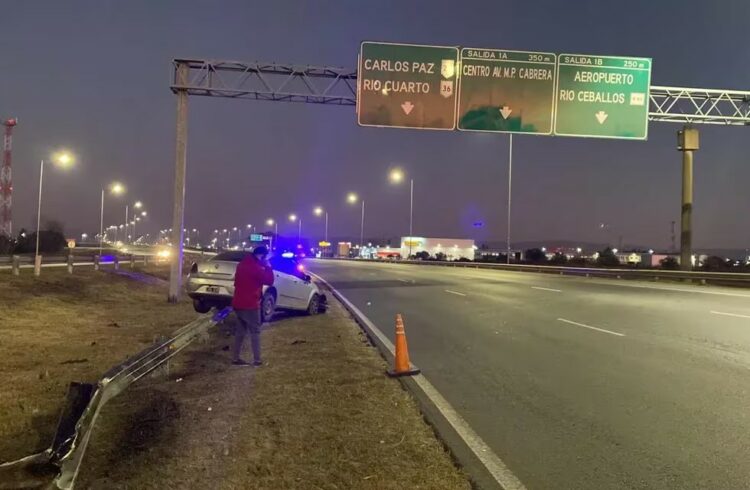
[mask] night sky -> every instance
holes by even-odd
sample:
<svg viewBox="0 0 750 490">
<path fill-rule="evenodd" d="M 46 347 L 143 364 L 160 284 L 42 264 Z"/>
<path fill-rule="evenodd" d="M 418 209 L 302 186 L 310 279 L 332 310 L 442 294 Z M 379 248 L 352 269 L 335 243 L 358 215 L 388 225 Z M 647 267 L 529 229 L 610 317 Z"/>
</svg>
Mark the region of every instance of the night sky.
<svg viewBox="0 0 750 490">
<path fill-rule="evenodd" d="M 750 2 L 681 0 L 612 2 L 596 1 L 320 1 L 63 1 L 3 1 L 0 13 L 0 117 L 19 117 L 14 140 L 14 230 L 34 223 L 39 160 L 58 147 L 68 147 L 78 155 L 78 166 L 68 171 L 51 170 L 45 174 L 43 218 L 63 221 L 69 235 L 98 231 L 100 187 L 117 178 L 128 186 L 127 197 L 107 198 L 105 224 L 122 223 L 125 203 L 142 199 L 150 214 L 147 226 L 150 232 L 170 226 L 174 153 L 175 98 L 169 90 L 171 58 L 199 57 L 355 67 L 361 40 L 647 57 L 653 58 L 652 84 L 690 87 L 750 89 L 750 47 L 746 38 Z M 359 209 L 344 202 L 347 191 L 358 191 L 367 201 L 366 236 L 397 236 L 408 233 L 408 186 L 392 187 L 386 179 L 388 168 L 401 165 L 415 181 L 415 235 L 500 240 L 505 238 L 508 135 L 358 128 L 354 108 L 194 97 L 190 99 L 186 225 L 204 231 L 264 221 L 268 216 L 284 220 L 280 231 L 290 233 L 297 228 L 283 219 L 292 211 L 304 216 L 304 234 L 322 235 L 322 220 L 311 215 L 314 204 L 329 209 L 331 236 L 359 236 Z M 529 136 L 514 137 L 513 241 L 566 239 L 593 242 L 608 240 L 598 226 L 606 222 L 614 236 L 623 235 L 625 243 L 662 248 L 670 244 L 670 222 L 679 221 L 681 164 L 676 142 L 677 123 L 650 123 L 648 142 Z M 745 248 L 750 241 L 748 181 L 750 177 L 749 128 L 703 126 L 695 167 L 694 246 Z M 473 228 L 474 221 L 485 221 L 484 229 Z"/>
</svg>

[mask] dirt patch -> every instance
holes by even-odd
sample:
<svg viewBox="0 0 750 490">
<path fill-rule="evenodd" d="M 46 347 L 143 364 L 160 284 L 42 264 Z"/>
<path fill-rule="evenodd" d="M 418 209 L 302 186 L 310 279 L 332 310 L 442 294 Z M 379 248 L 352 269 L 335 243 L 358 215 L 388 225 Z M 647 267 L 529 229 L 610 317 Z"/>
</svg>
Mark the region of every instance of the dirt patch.
<svg viewBox="0 0 750 490">
<path fill-rule="evenodd" d="M 340 305 L 333 301 L 329 313 L 315 317 L 288 316 L 272 323 L 262 334 L 264 358 L 269 364 L 257 369 L 230 366 L 228 348 L 234 316 L 203 343 L 197 342 L 174 361 L 167 376 L 146 379 L 108 405 L 103 411 L 79 480 L 79 488 L 104 489 L 373 489 L 470 489 L 468 479 L 454 464 L 419 412 L 415 402 L 399 383 L 383 375 L 387 366 Z"/>
<path fill-rule="evenodd" d="M 137 281 L 107 273 L 78 268 L 73 276 L 62 270 L 45 269 L 38 279 L 26 270 L 19 276 L 3 273 L 0 288 L 0 375 L 2 382 L 0 393 L 0 461 L 13 460 L 44 449 L 51 443 L 58 416 L 70 381 L 95 382 L 107 369 L 148 346 L 159 336 L 167 335 L 196 317 L 187 299 L 176 306 L 166 303 L 167 288 L 162 285 Z"/>
</svg>

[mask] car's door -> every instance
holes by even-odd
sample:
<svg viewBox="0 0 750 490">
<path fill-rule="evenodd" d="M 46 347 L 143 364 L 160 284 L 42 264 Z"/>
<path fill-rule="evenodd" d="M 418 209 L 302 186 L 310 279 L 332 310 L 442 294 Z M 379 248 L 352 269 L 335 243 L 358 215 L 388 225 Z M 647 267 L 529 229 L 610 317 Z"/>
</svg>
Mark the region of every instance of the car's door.
<svg viewBox="0 0 750 490">
<path fill-rule="evenodd" d="M 274 286 L 277 292 L 277 306 L 281 308 L 297 308 L 298 301 L 296 296 L 294 278 L 290 273 L 294 270 L 290 268 L 289 261 L 282 257 L 272 257 L 270 260 L 274 275 Z"/>
<path fill-rule="evenodd" d="M 271 264 L 274 270 L 275 281 L 279 281 L 277 289 L 279 300 L 276 302 L 282 307 L 297 309 L 303 309 L 307 307 L 307 286 L 304 281 L 304 274 L 299 268 L 298 263 L 292 258 L 276 257 L 272 259 Z"/>
</svg>

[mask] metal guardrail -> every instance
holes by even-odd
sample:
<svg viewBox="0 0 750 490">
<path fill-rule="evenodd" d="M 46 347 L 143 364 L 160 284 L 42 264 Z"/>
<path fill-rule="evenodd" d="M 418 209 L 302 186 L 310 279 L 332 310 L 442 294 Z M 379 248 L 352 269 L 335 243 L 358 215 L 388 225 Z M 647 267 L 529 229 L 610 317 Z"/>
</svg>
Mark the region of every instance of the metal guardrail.
<svg viewBox="0 0 750 490">
<path fill-rule="evenodd" d="M 509 271 L 543 273 L 563 275 L 572 275 L 588 277 L 601 277 L 625 279 L 658 280 L 662 279 L 673 280 L 685 280 L 698 281 L 704 283 L 716 283 L 750 285 L 750 273 L 713 272 L 695 271 L 680 271 L 649 269 L 596 268 L 592 267 L 570 267 L 543 265 L 511 264 L 500 264 L 494 263 L 406 260 L 351 259 L 345 258 L 328 258 L 320 260 L 336 260 L 391 264 L 401 264 L 463 268 L 500 270 Z"/>
<path fill-rule="evenodd" d="M 109 369 L 99 380 L 96 385 L 84 383 L 71 383 L 64 408 L 51 447 L 44 451 L 12 462 L 0 464 L 0 488 L 27 488 L 29 478 L 28 474 L 38 473 L 40 468 L 46 468 L 49 473 L 48 480 L 42 483 L 47 489 L 72 490 L 97 418 L 103 406 L 110 400 L 122 392 L 129 386 L 162 365 L 200 336 L 206 333 L 208 329 L 224 320 L 231 311 L 229 307 L 216 313 L 202 316 L 176 331 L 170 339 L 158 342 L 120 364 Z M 8 478 L 18 478 L 19 486 L 14 487 Z"/>
</svg>

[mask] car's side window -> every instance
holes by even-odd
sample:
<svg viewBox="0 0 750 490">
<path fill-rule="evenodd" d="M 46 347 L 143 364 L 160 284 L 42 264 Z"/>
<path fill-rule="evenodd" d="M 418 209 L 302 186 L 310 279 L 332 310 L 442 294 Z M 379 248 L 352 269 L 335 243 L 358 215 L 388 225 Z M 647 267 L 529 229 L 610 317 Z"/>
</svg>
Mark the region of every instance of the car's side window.
<svg viewBox="0 0 750 490">
<path fill-rule="evenodd" d="M 292 275 L 296 275 L 296 265 L 292 260 L 284 258 L 272 258 L 270 262 L 272 267 L 274 271 L 282 272 L 283 273 Z"/>
</svg>

